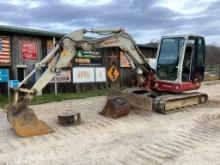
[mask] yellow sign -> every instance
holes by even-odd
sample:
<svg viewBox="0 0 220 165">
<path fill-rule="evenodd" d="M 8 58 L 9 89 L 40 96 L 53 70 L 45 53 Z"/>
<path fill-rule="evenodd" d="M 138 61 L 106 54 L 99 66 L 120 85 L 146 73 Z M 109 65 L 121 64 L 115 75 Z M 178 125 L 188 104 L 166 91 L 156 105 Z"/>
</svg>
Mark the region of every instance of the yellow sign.
<svg viewBox="0 0 220 165">
<path fill-rule="evenodd" d="M 119 77 L 119 73 L 115 66 L 113 66 L 115 65 L 111 66 L 107 73 L 108 76 L 111 80 L 113 82 Z"/>
</svg>

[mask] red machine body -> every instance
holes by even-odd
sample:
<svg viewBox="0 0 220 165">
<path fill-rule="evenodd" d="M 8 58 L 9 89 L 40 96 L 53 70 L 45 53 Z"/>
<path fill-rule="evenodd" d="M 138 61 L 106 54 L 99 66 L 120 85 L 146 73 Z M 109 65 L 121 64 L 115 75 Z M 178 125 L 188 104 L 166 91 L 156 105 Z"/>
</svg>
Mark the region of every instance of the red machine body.
<svg viewBox="0 0 220 165">
<path fill-rule="evenodd" d="M 195 90 L 200 88 L 201 84 L 202 83 L 196 82 L 195 83 L 189 82 L 179 83 L 164 81 L 160 80 L 162 81 L 157 81 L 155 85 L 155 89 L 158 91 L 162 91 L 176 93 L 181 93 L 185 91 Z"/>
</svg>

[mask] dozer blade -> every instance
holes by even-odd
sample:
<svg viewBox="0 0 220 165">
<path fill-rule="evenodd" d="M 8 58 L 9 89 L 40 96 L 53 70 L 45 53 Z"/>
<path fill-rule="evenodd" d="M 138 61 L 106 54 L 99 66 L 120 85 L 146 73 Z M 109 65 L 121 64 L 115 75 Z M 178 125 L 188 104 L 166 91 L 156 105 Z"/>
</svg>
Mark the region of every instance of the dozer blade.
<svg viewBox="0 0 220 165">
<path fill-rule="evenodd" d="M 133 92 L 138 90 L 136 89 L 132 89 L 123 91 L 115 89 L 109 89 L 107 95 L 109 97 L 115 97 L 119 96 L 126 99 L 128 102 L 130 109 L 140 110 L 147 111 L 151 111 L 152 109 L 152 104 L 153 100 L 152 98 L 145 95 L 140 94 L 136 94 Z"/>
<path fill-rule="evenodd" d="M 22 137 L 29 137 L 46 134 L 50 133 L 54 132 L 53 131 L 47 124 L 42 121 L 38 119 L 34 111 L 25 104 L 26 103 L 21 102 L 16 105 L 8 106 L 6 109 L 7 117 L 9 122 L 17 134 L 18 135 Z"/>
</svg>

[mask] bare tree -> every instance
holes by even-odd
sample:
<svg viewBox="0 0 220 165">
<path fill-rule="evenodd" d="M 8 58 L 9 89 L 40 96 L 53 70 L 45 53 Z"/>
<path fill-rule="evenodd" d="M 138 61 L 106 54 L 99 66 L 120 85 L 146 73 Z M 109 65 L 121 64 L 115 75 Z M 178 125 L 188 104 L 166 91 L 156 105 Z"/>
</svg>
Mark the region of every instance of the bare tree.
<svg viewBox="0 0 220 165">
<path fill-rule="evenodd" d="M 207 45 L 206 48 L 206 64 L 212 65 L 215 64 L 220 64 L 220 47 L 213 45 Z"/>
</svg>

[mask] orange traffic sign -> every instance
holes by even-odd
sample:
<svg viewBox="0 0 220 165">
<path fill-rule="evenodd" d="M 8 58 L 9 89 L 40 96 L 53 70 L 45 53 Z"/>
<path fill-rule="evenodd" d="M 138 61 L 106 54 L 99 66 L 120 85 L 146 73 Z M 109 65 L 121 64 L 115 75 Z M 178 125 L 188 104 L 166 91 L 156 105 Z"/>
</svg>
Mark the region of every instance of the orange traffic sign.
<svg viewBox="0 0 220 165">
<path fill-rule="evenodd" d="M 107 73 L 108 76 L 111 80 L 113 83 L 119 76 L 119 72 L 115 66 L 114 65 L 110 67 Z"/>
</svg>

